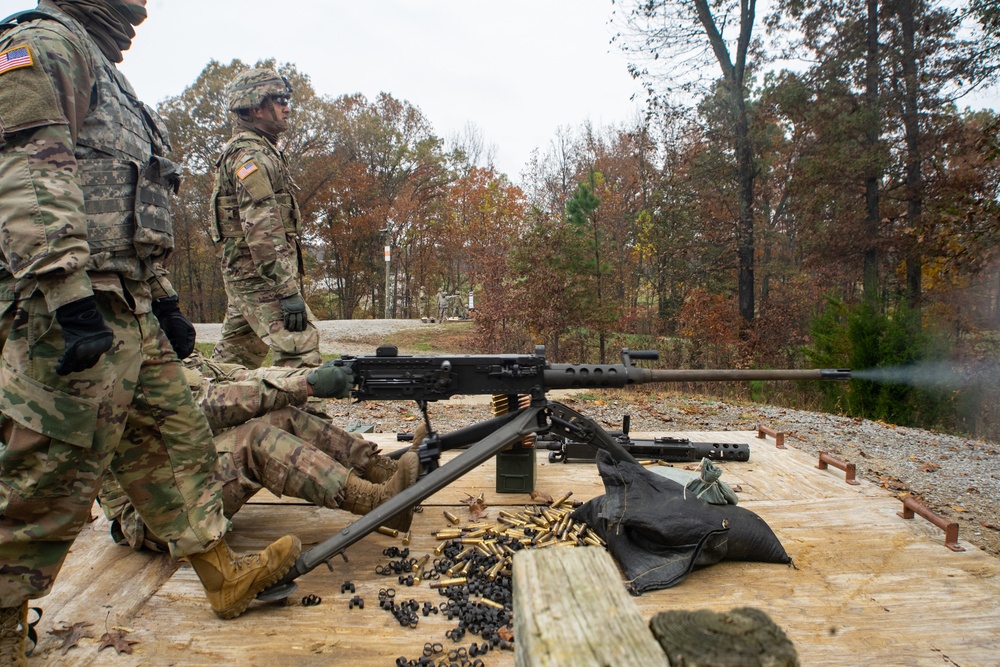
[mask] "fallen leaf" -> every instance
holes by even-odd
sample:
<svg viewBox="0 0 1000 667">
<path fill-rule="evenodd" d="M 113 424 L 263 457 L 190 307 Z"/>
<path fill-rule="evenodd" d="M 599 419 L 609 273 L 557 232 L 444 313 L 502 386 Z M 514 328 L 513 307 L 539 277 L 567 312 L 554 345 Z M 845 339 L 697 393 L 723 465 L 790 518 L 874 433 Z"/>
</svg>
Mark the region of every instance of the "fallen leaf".
<svg viewBox="0 0 1000 667">
<path fill-rule="evenodd" d="M 497 635 L 503 640 L 508 642 L 514 640 L 514 635 L 513 628 L 508 625 L 502 627 L 497 630 Z"/>
<path fill-rule="evenodd" d="M 488 512 L 487 505 L 484 500 L 483 494 L 481 494 L 477 497 L 469 495 L 463 501 L 469 508 L 470 515 L 473 521 L 477 521 L 487 516 Z"/>
<path fill-rule="evenodd" d="M 535 490 L 530 493 L 530 498 L 533 500 L 541 500 L 547 504 L 551 504 L 554 499 L 548 494 L 544 492 Z"/>
<path fill-rule="evenodd" d="M 48 631 L 48 634 L 53 635 L 62 639 L 61 652 L 64 656 L 69 649 L 77 645 L 81 638 L 93 638 L 94 636 L 87 628 L 93 625 L 91 623 L 83 622 L 79 622 L 72 625 L 66 625 L 64 622 L 62 627 Z"/>
<path fill-rule="evenodd" d="M 948 506 L 955 511 L 963 513 L 968 511 L 967 509 L 961 506 L 953 505 Z"/>
<path fill-rule="evenodd" d="M 129 654 L 133 653 L 132 645 L 140 642 L 136 641 L 125 639 L 126 632 L 121 631 L 105 632 L 101 638 L 101 643 L 98 649 L 100 651 L 106 648 L 111 647 L 115 649 L 118 655 L 124 653 Z"/>
<path fill-rule="evenodd" d="M 942 468 L 942 466 L 935 464 L 931 462 L 926 462 L 919 467 L 919 470 L 923 472 L 933 473 Z"/>
</svg>

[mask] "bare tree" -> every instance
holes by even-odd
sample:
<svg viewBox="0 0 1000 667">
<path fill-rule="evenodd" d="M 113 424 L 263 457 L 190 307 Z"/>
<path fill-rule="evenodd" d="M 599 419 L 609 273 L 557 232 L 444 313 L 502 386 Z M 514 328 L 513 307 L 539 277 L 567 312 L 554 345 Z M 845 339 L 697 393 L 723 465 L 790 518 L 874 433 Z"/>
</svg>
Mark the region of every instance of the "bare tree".
<svg viewBox="0 0 1000 667">
<path fill-rule="evenodd" d="M 756 170 L 750 128 L 746 85 L 756 11 L 756 0 L 611 0 L 627 10 L 613 20 L 622 27 L 613 40 L 625 51 L 636 55 L 637 61 L 629 66 L 633 76 L 645 81 L 653 106 L 695 102 L 696 94 L 720 83 L 728 108 L 737 198 L 736 238 L 738 262 L 738 288 L 739 310 L 746 323 L 754 319 L 754 219 Z M 721 77 L 710 77 L 705 73 L 714 62 Z"/>
</svg>

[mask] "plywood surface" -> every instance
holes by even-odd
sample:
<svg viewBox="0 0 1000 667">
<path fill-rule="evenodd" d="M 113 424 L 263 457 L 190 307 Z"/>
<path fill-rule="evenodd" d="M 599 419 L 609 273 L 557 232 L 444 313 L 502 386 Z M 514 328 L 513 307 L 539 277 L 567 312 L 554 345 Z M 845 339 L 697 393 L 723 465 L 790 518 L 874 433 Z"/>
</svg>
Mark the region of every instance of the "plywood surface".
<svg viewBox="0 0 1000 667">
<path fill-rule="evenodd" d="M 696 440 L 748 442 L 752 459 L 745 463 L 725 462 L 723 480 L 739 488 L 740 504 L 765 518 L 794 560 L 793 566 L 725 562 L 695 572 L 677 587 L 632 598 L 647 620 L 662 609 L 708 609 L 719 611 L 750 605 L 766 611 L 794 642 L 803 665 L 1000 665 L 1000 562 L 960 539 L 967 551 L 955 554 L 944 547 L 944 534 L 919 517 L 907 522 L 896 515 L 902 504 L 891 493 L 869 484 L 848 486 L 840 469 L 817 470 L 817 460 L 792 448 L 780 450 L 751 432 L 675 433 Z M 378 589 L 393 585 L 399 598 L 438 603 L 444 599 L 424 584 L 410 589 L 373 571 L 388 560 L 381 552 L 401 540 L 374 534 L 348 549 L 348 562 L 336 558 L 331 573 L 324 565 L 298 579 L 299 588 L 287 606 L 255 604 L 245 616 L 225 622 L 211 614 L 191 567 L 112 545 L 103 519 L 98 519 L 81 535 L 51 595 L 42 600 L 41 644 L 30 664 L 87 665 L 280 665 L 392 666 L 399 656 L 417 658 L 427 640 L 455 648 L 443 633 L 455 625 L 438 615 L 420 618 L 417 628 L 402 628 L 377 603 Z M 306 547 L 321 542 L 352 520 L 348 515 L 262 494 L 236 515 L 230 541 L 237 550 L 257 549 L 288 531 L 299 535 Z M 418 556 L 438 545 L 430 533 L 446 526 L 443 509 L 468 518 L 462 499 L 482 493 L 493 517 L 500 508 L 515 510 L 532 501 L 527 495 L 495 493 L 495 465 L 491 460 L 427 500 L 414 522 L 410 550 Z M 555 497 L 569 491 L 583 501 L 604 492 L 593 464 L 551 464 L 538 452 L 537 489 Z M 98 652 L 98 639 L 85 639 L 62 656 L 59 640 L 45 633 L 55 626 L 90 622 L 96 638 L 112 626 L 129 628 L 134 654 L 115 655 L 112 648 Z M 347 609 L 351 594 L 339 592 L 344 580 L 353 580 L 366 608 Z M 493 652 L 482 659 L 488 667 L 514 665 L 512 652 Z M 320 606 L 304 607 L 298 602 L 309 593 L 323 598 Z M 399 446 L 390 435 L 374 435 L 388 451 Z M 478 638 L 467 635 L 463 646 Z"/>
</svg>

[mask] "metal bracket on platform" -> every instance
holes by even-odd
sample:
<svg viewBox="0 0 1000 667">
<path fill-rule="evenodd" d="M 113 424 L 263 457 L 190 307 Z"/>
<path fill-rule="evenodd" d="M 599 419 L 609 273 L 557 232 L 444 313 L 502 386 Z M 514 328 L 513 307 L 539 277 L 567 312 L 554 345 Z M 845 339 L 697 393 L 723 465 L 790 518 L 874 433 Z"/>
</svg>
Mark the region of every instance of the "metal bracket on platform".
<svg viewBox="0 0 1000 667">
<path fill-rule="evenodd" d="M 945 546 L 954 552 L 964 552 L 964 548 L 958 545 L 959 524 L 950 522 L 934 513 L 911 495 L 906 495 L 901 498 L 904 508 L 902 512 L 897 513 L 902 519 L 914 519 L 914 512 L 926 519 L 931 523 L 945 531 Z"/>
<path fill-rule="evenodd" d="M 856 466 L 852 463 L 846 463 L 835 458 L 827 452 L 820 452 L 818 465 L 816 467 L 821 470 L 827 470 L 830 465 L 845 472 L 845 482 L 850 485 L 857 485 L 861 483 L 856 480 Z"/>
<path fill-rule="evenodd" d="M 774 437 L 776 448 L 781 449 L 785 449 L 784 440 L 785 434 L 774 430 L 761 424 L 757 429 L 757 438 L 763 439 L 767 436 Z"/>
</svg>

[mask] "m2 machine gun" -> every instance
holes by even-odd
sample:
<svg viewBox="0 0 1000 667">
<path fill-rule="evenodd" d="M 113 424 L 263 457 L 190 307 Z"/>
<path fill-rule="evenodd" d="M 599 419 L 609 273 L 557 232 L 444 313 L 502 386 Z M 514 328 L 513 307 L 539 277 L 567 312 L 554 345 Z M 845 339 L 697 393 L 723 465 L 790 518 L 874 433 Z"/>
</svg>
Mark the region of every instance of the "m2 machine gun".
<svg viewBox="0 0 1000 667">
<path fill-rule="evenodd" d="M 359 401 L 376 400 L 413 400 L 419 405 L 428 434 L 419 447 L 421 478 L 413 485 L 377 507 L 330 538 L 301 554 L 291 569 L 279 582 L 259 593 L 258 598 L 267 602 L 285 598 L 297 588 L 293 580 L 325 562 L 330 569 L 333 558 L 380 526 L 460 478 L 525 435 L 534 434 L 589 446 L 609 453 L 615 460 L 637 462 L 627 447 L 590 418 L 546 397 L 546 392 L 555 389 L 585 389 L 616 388 L 649 383 L 767 380 L 849 380 L 850 370 L 662 370 L 636 367 L 634 360 L 658 360 L 658 352 L 621 350 L 622 364 L 551 364 L 545 359 L 543 346 L 537 347 L 534 354 L 399 356 L 395 347 L 383 346 L 372 356 L 345 356 L 335 362 L 351 372 L 354 382 L 352 397 Z M 431 427 L 427 404 L 459 395 L 488 395 L 508 397 L 514 409 L 493 418 L 447 434 L 437 434 Z M 466 450 L 439 467 L 440 453 L 453 449 Z"/>
</svg>

